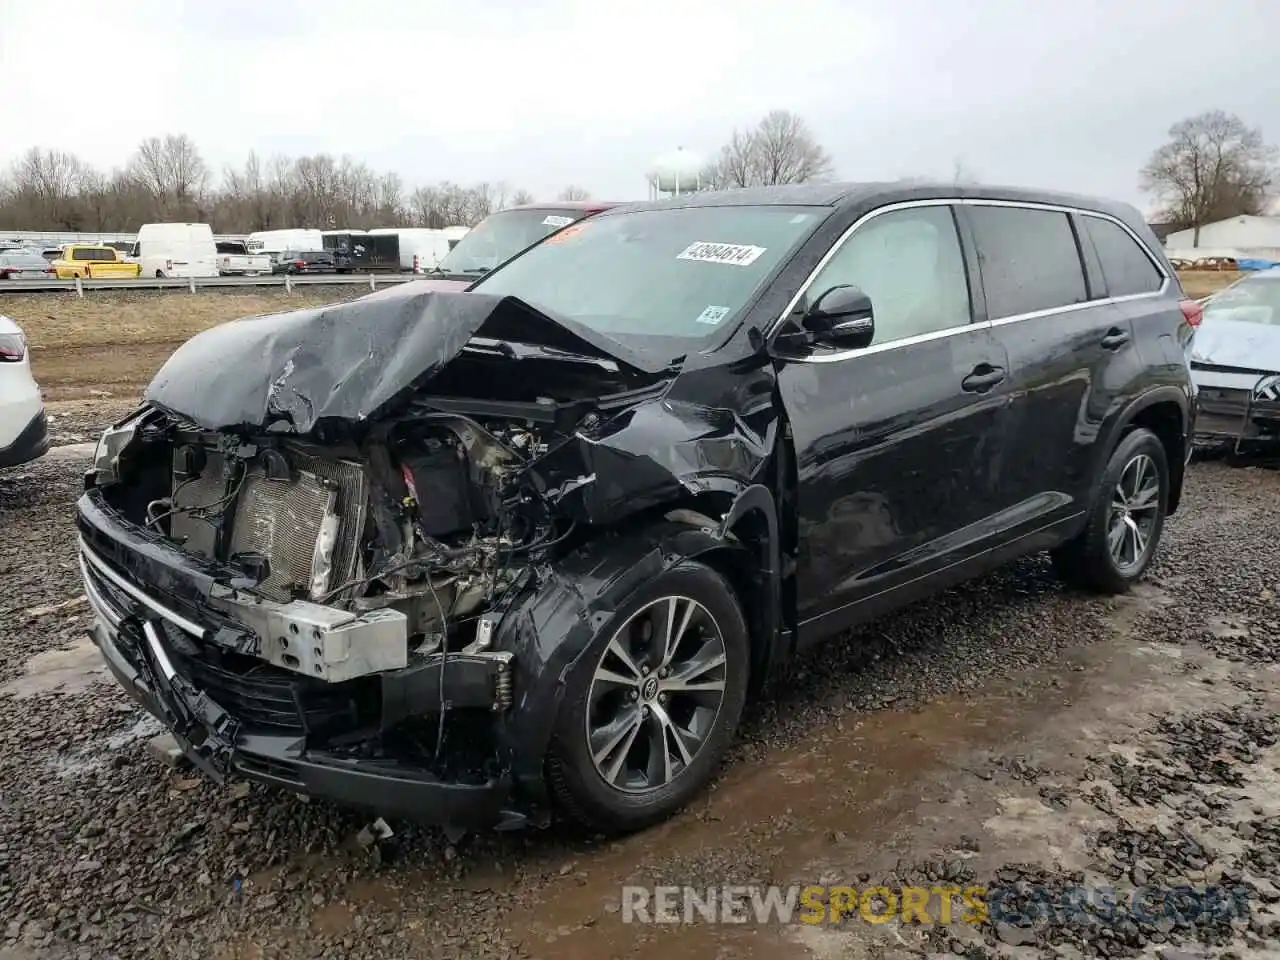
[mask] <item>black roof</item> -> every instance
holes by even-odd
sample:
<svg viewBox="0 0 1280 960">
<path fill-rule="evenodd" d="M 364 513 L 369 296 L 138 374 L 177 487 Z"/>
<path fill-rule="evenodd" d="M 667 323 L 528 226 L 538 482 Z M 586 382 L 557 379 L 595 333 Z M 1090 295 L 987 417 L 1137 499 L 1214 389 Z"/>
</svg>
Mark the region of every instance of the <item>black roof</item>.
<svg viewBox="0 0 1280 960">
<path fill-rule="evenodd" d="M 959 185 L 952 183 L 917 181 L 845 182 L 795 184 L 697 192 L 655 201 L 638 202 L 615 208 L 599 215 L 635 210 L 692 207 L 777 205 L 875 208 L 884 204 L 920 199 L 984 199 L 1051 204 L 1086 209 L 1114 216 L 1132 225 L 1146 222 L 1135 208 L 1129 205 L 1099 198 L 1060 192 L 994 185 Z"/>
</svg>

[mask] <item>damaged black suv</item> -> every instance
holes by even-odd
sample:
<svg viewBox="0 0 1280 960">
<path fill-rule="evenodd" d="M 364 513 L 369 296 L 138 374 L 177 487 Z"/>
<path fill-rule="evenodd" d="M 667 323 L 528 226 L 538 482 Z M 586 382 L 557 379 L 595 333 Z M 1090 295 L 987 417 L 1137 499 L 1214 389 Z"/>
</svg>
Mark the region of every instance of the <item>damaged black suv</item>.
<svg viewBox="0 0 1280 960">
<path fill-rule="evenodd" d="M 213 777 L 237 776 L 445 826 L 510 828 L 558 810 L 599 831 L 629 831 L 665 818 L 707 783 L 730 743 L 747 697 L 780 663 L 813 642 L 1026 553 L 1047 549 L 1064 578 L 1102 591 L 1121 592 L 1143 573 L 1179 500 L 1195 410 L 1187 356 L 1196 319 L 1156 241 L 1133 208 L 1075 197 L 1002 189 L 894 184 L 801 186 L 702 194 L 612 209 L 559 232 L 460 294 L 405 285 L 343 304 L 237 321 L 203 332 L 173 354 L 148 388 L 143 407 L 103 434 L 77 510 L 84 583 L 97 618 L 92 634 L 119 682 L 173 731 L 192 760 Z"/>
</svg>

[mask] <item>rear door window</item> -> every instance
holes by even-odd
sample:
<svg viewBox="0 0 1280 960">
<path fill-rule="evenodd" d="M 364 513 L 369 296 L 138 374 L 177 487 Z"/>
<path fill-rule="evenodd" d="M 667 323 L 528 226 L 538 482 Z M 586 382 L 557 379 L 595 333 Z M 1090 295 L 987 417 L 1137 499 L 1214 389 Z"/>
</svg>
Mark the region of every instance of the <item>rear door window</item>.
<svg viewBox="0 0 1280 960">
<path fill-rule="evenodd" d="M 1045 310 L 1061 308 L 1084 302 L 1088 299 L 1084 271 L 1074 231 L 1067 215 L 1062 212 L 1016 207 L 972 205 L 967 208 L 975 236 L 990 320 L 995 320 Z"/>
<path fill-rule="evenodd" d="M 1159 291 L 1165 279 L 1150 257 L 1130 234 L 1117 224 L 1099 217 L 1086 215 L 1081 219 L 1098 255 L 1107 287 L 1107 295 L 1111 297 L 1129 296 Z"/>
</svg>

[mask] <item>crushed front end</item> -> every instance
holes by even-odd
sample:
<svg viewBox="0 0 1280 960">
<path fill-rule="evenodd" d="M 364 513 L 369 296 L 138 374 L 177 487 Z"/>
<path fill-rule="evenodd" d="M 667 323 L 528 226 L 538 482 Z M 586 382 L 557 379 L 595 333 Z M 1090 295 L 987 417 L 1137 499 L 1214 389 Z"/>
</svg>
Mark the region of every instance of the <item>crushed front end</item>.
<svg viewBox="0 0 1280 960">
<path fill-rule="evenodd" d="M 499 744 L 498 725 L 513 703 L 512 653 L 491 648 L 506 597 L 531 576 L 531 556 L 566 533 L 521 481 L 522 454 L 535 455 L 542 441 L 530 430 L 510 429 L 500 437 L 466 416 L 424 413 L 368 431 L 359 445 L 312 445 L 289 437 L 213 432 L 149 407 L 103 436 L 79 506 L 82 575 L 97 620 L 92 635 L 119 682 L 172 730 L 191 759 L 216 779 L 233 774 L 394 814 L 454 825 L 513 822 L 519 817 L 507 809 L 510 763 Z"/>
<path fill-rule="evenodd" d="M 78 505 L 82 572 L 97 621 L 92 635 L 119 682 L 177 735 L 186 754 L 212 777 L 240 776 L 396 816 L 451 826 L 513 826 L 547 813 L 546 758 L 571 673 L 603 624 L 641 585 L 684 559 L 718 548 L 758 554 L 767 596 L 777 598 L 776 538 L 739 541 L 729 531 L 750 504 L 773 503 L 758 485 L 774 445 L 775 419 L 767 403 L 744 416 L 702 398 L 760 394 L 713 367 L 687 380 L 683 396 L 669 360 L 645 359 L 572 322 L 555 320 L 515 299 L 417 289 L 409 283 L 352 302 L 220 325 L 200 334 L 173 354 L 147 389 L 145 406 L 102 435 Z"/>
<path fill-rule="evenodd" d="M 1198 413 L 1196 423 L 1196 441 L 1202 445 L 1232 444 L 1237 451 L 1247 444 L 1280 442 L 1280 374 L 1273 370 L 1217 366 L 1193 362 L 1192 374 L 1198 389 Z"/>
</svg>

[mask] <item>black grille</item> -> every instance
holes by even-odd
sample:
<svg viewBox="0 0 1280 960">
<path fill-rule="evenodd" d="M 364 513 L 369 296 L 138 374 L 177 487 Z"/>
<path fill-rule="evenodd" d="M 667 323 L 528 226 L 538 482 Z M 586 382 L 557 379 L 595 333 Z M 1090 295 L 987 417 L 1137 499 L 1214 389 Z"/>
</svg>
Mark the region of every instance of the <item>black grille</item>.
<svg viewBox="0 0 1280 960">
<path fill-rule="evenodd" d="M 220 656 L 221 663 L 213 662 L 213 651 L 207 656 L 184 656 L 171 649 L 175 669 L 194 686 L 205 693 L 247 729 L 301 734 L 305 731 L 297 706 L 301 702 L 308 732 L 330 734 L 358 726 L 360 683 L 328 684 L 311 680 L 248 657 L 226 654 Z"/>
</svg>

